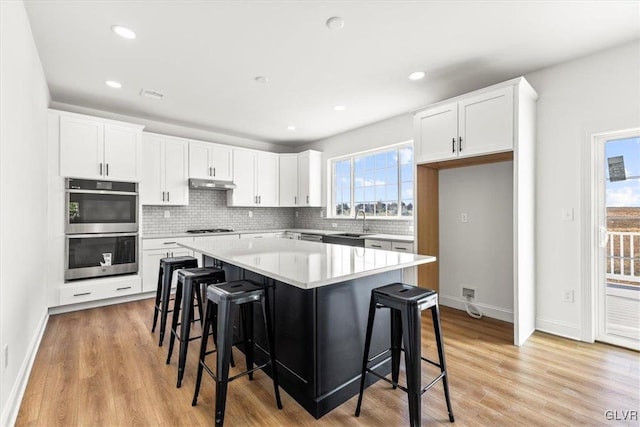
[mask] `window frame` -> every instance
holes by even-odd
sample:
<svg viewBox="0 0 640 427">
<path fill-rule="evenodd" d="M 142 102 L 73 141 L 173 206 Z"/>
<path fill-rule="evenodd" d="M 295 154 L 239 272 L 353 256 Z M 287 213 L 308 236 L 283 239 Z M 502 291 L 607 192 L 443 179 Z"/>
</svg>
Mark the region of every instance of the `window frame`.
<svg viewBox="0 0 640 427">
<path fill-rule="evenodd" d="M 415 184 L 416 180 L 415 161 L 415 149 L 413 139 L 404 141 L 372 149 L 334 157 L 327 159 L 327 204 L 326 217 L 329 219 L 353 219 L 355 214 L 347 216 L 335 214 L 336 196 L 334 192 L 334 188 L 336 176 L 336 164 L 341 161 L 350 160 L 350 200 L 352 205 L 351 209 L 355 209 L 355 170 L 354 163 L 356 158 L 368 156 L 391 151 L 397 151 L 403 148 L 411 148 L 413 161 L 411 162 L 412 172 L 412 194 L 411 201 L 414 208 L 412 215 L 403 217 L 401 205 L 402 203 L 401 168 L 399 163 L 398 168 L 398 177 L 397 181 L 398 201 L 398 214 L 394 216 L 367 216 L 367 220 L 376 220 L 413 221 L 415 217 Z"/>
</svg>

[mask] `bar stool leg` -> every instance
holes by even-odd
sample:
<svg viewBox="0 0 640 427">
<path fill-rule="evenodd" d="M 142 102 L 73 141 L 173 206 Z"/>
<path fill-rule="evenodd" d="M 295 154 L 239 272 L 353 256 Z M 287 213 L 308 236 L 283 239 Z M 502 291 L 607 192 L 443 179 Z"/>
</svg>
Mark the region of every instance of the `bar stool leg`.
<svg viewBox="0 0 640 427">
<path fill-rule="evenodd" d="M 171 288 L 172 274 L 172 270 L 169 266 L 165 265 L 162 276 L 163 278 L 162 290 L 161 305 L 162 309 L 161 318 L 160 332 L 159 337 L 159 346 L 163 346 L 163 341 L 166 329 L 166 324 L 168 312 Z M 174 300 L 174 310 L 176 306 L 177 307 Z"/>
<path fill-rule="evenodd" d="M 197 287 L 193 287 L 193 292 L 197 305 L 199 316 L 201 326 L 203 326 L 204 322 L 204 315 L 203 306 L 202 295 L 200 291 Z"/>
<path fill-rule="evenodd" d="M 169 346 L 168 354 L 166 364 L 170 364 L 170 362 L 175 342 L 176 337 L 174 331 L 178 330 L 177 329 L 180 312 L 180 309 L 182 297 L 182 284 L 180 280 L 178 280 L 173 312 Z"/>
<path fill-rule="evenodd" d="M 421 336 L 420 332 L 421 322 L 420 310 L 415 307 L 406 307 L 401 310 L 402 321 L 404 330 L 403 332 L 408 399 L 410 419 L 410 427 L 419 427 L 421 422 Z"/>
<path fill-rule="evenodd" d="M 177 383 L 176 387 L 180 389 L 184 373 L 189 342 L 190 337 L 191 321 L 193 317 L 193 309 L 192 305 L 193 291 L 193 282 L 191 278 L 186 278 L 182 286 L 182 301 L 184 301 L 184 306 L 180 308 L 181 312 L 180 337 L 178 371 Z M 191 297 L 188 301 L 187 296 Z M 177 299 L 176 301 L 176 308 L 177 306 Z"/>
<path fill-rule="evenodd" d="M 194 396 L 192 402 L 192 406 L 196 406 L 200 388 L 201 384 L 203 370 L 206 353 L 208 337 L 211 326 L 213 314 L 213 304 L 207 304 L 206 312 L 204 322 L 199 358 L 195 389 Z"/>
<path fill-rule="evenodd" d="M 444 345 L 442 337 L 439 312 L 439 307 L 436 303 L 431 309 L 438 354 L 441 371 L 444 374 L 442 380 L 448 412 L 450 422 L 454 422 L 454 417 L 451 404 L 448 383 L 448 379 L 444 349 Z"/>
<path fill-rule="evenodd" d="M 246 367 L 247 372 L 248 371 L 254 368 L 254 352 L 253 329 L 253 303 L 247 303 L 240 306 L 241 317 L 241 321 L 243 329 L 245 353 Z M 249 380 L 253 380 L 253 373 L 248 373 Z"/>
<path fill-rule="evenodd" d="M 369 309 L 364 352 L 362 368 L 360 388 L 359 396 L 355 414 L 357 418 L 360 414 L 362 401 L 364 389 L 367 370 L 367 363 L 369 355 L 372 333 L 373 328 L 376 309 L 376 303 L 372 295 L 370 302 L 370 306 Z"/>
<path fill-rule="evenodd" d="M 270 306 L 267 293 L 267 289 L 266 288 L 261 302 L 264 320 L 266 326 L 266 330 L 272 370 L 272 377 L 278 410 L 283 408 L 280 395 L 278 378 L 277 373 L 277 366 L 275 350 L 275 345 L 273 329 L 273 325 L 271 319 L 271 315 Z"/>
<path fill-rule="evenodd" d="M 392 379 L 393 382 L 397 383 L 399 378 L 400 364 L 402 341 L 403 334 L 402 331 L 402 319 L 400 311 L 396 309 L 391 309 L 391 335 Z M 396 389 L 395 384 L 392 389 Z"/>
<path fill-rule="evenodd" d="M 163 276 L 162 271 L 163 273 L 162 265 L 159 268 L 158 280 L 156 292 L 154 309 L 153 322 L 151 332 L 155 332 L 159 311 L 159 305 L 161 301 L 162 291 L 162 284 Z"/>
<path fill-rule="evenodd" d="M 216 368 L 216 393 L 215 416 L 215 426 L 222 426 L 224 421 L 229 372 L 230 359 L 233 336 L 233 320 L 235 316 L 236 305 L 227 301 L 221 301 L 218 305 L 218 317 L 217 334 L 218 338 Z"/>
</svg>

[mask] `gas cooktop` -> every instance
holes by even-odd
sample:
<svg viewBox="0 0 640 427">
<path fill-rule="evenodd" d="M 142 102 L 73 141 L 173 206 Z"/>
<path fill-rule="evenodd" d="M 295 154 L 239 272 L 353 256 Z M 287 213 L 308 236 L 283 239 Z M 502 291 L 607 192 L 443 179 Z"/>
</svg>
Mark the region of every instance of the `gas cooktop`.
<svg viewBox="0 0 640 427">
<path fill-rule="evenodd" d="M 230 229 L 217 228 L 213 229 L 203 229 L 187 230 L 187 233 L 199 234 L 208 233 L 217 233 L 232 232 L 235 230 Z"/>
</svg>

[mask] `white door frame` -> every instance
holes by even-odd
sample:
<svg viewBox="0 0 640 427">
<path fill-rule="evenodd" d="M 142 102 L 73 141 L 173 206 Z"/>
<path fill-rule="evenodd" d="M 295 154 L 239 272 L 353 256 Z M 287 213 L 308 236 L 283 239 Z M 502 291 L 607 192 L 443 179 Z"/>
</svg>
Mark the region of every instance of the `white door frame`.
<svg viewBox="0 0 640 427">
<path fill-rule="evenodd" d="M 585 266 L 582 270 L 585 277 L 583 281 L 582 326 L 581 341 L 594 342 L 598 334 L 599 323 L 598 318 L 598 309 L 602 302 L 603 290 L 599 288 L 599 279 L 604 272 L 605 264 L 602 258 L 604 251 L 600 246 L 600 239 L 599 220 L 603 214 L 600 210 L 604 208 L 605 175 L 604 170 L 604 143 L 609 140 L 637 136 L 640 132 L 640 128 L 632 128 L 623 130 L 595 133 L 591 134 L 590 140 L 586 147 L 586 152 L 584 157 L 583 182 L 589 184 L 589 190 L 582 193 L 589 196 L 583 198 L 582 210 L 585 214 L 582 233 L 582 249 Z"/>
</svg>

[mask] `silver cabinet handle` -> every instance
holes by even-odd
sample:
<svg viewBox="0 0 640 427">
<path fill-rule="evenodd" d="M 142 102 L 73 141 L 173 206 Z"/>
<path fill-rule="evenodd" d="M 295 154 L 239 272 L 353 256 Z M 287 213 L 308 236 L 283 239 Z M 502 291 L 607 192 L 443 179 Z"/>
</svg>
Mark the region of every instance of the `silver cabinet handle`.
<svg viewBox="0 0 640 427">
<path fill-rule="evenodd" d="M 109 176 L 109 165 L 110 164 L 106 163 L 106 176 Z"/>
<path fill-rule="evenodd" d="M 381 248 L 381 245 L 371 245 L 372 248 Z"/>
<path fill-rule="evenodd" d="M 462 150 L 462 138 L 460 135 L 459 140 L 459 152 L 463 151 Z"/>
<path fill-rule="evenodd" d="M 408 249 L 404 247 L 396 247 L 393 249 L 398 250 L 405 251 Z"/>
<path fill-rule="evenodd" d="M 102 176 L 103 174 L 103 164 L 101 161 L 99 164 L 99 175 Z"/>
<path fill-rule="evenodd" d="M 170 241 L 172 242 L 165 242 L 162 244 L 167 245 L 176 244 L 176 242 L 174 241 Z"/>
<path fill-rule="evenodd" d="M 84 296 L 89 295 L 92 293 L 90 292 L 83 292 L 85 293 L 80 293 L 72 295 L 75 297 L 80 296 Z"/>
<path fill-rule="evenodd" d="M 126 286 L 128 287 L 122 287 L 116 288 L 117 291 L 129 289 L 133 288 L 130 286 Z"/>
<path fill-rule="evenodd" d="M 455 138 L 452 138 L 452 153 L 455 153 Z"/>
<path fill-rule="evenodd" d="M 165 199 L 165 193 L 163 190 L 162 195 L 162 200 L 164 203 Z"/>
</svg>

